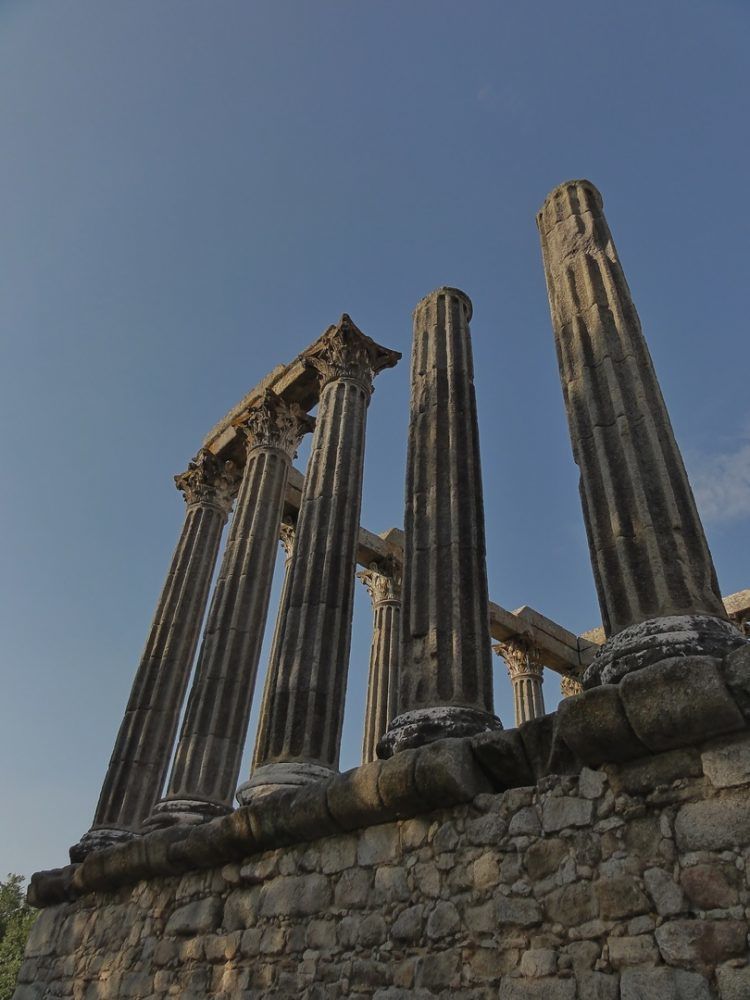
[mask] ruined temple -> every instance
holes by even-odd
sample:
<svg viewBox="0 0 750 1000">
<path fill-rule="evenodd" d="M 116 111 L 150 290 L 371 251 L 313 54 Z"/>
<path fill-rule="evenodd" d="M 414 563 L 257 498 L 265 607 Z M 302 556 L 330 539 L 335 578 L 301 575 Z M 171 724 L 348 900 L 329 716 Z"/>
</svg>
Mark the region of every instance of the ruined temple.
<svg viewBox="0 0 750 1000">
<path fill-rule="evenodd" d="M 375 377 L 397 364 L 401 355 L 373 341 L 345 315 L 289 364 L 273 369 L 211 432 L 176 484 L 185 501 L 185 518 L 89 829 L 70 850 L 70 866 L 33 875 L 28 897 L 43 911 L 32 932 L 14 998 L 358 998 L 447 997 L 516 1000 L 742 1000 L 749 998 L 748 921 L 750 910 L 750 590 L 723 599 L 685 468 L 597 189 L 579 179 L 553 189 L 537 216 L 561 380 L 603 626 L 579 637 L 528 606 L 509 611 L 490 601 L 487 582 L 481 468 L 470 331 L 472 304 L 465 292 L 442 286 L 416 304 L 413 326 L 404 526 L 375 535 L 360 523 L 366 420 Z M 339 772 L 354 590 L 358 578 L 372 598 L 373 628 L 361 767 Z M 250 775 L 240 774 L 279 542 L 285 551 L 284 575 Z M 514 726 L 493 708 L 493 651 L 504 659 L 514 692 Z M 544 672 L 561 674 L 563 699 L 555 713 L 544 714 Z M 292 465 L 300 441 L 309 433 L 313 440 L 305 474 Z"/>
</svg>

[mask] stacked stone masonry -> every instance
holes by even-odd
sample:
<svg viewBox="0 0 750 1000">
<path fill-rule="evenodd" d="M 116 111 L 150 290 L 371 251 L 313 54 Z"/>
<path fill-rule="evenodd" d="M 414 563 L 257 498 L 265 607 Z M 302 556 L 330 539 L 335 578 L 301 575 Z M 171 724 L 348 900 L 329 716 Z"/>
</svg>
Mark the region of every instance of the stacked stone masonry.
<svg viewBox="0 0 750 1000">
<path fill-rule="evenodd" d="M 378 1000 L 439 997 L 514 1000 L 743 1000 L 750 995 L 747 936 L 750 899 L 750 736 L 744 734 L 623 764 L 543 779 L 535 786 L 479 794 L 469 803 L 273 851 L 213 868 L 95 893 L 45 910 L 33 931 L 15 1000 L 40 1000 L 44 996 L 228 998 L 374 998 Z"/>
</svg>

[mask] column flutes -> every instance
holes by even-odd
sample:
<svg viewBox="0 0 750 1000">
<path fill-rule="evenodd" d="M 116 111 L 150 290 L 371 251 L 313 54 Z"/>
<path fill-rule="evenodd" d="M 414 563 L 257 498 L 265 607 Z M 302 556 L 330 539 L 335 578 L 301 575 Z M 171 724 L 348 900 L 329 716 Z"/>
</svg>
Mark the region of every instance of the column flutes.
<svg viewBox="0 0 750 1000">
<path fill-rule="evenodd" d="M 467 296 L 455 288 L 440 288 L 423 299 L 414 311 L 406 495 L 401 657 L 397 715 L 377 748 L 381 757 L 443 737 L 468 735 L 503 727 L 494 714 L 480 454 L 469 323 L 473 309 Z"/>
<path fill-rule="evenodd" d="M 401 602 L 401 568 L 393 558 L 372 564 L 369 568 L 356 574 L 367 589 L 373 604 L 373 626 L 365 716 L 362 760 L 366 763 L 376 759 L 376 746 L 396 713 L 396 703 L 400 646 Z"/>
<path fill-rule="evenodd" d="M 186 472 L 174 477 L 176 486 L 183 494 L 186 505 L 185 521 L 159 601 L 101 791 L 92 828 L 70 852 L 72 861 L 80 860 L 89 852 L 135 835 L 161 793 L 175 739 L 179 717 L 206 605 L 222 533 L 239 481 L 239 471 L 230 463 L 222 462 L 204 448 L 190 464 Z"/>
<path fill-rule="evenodd" d="M 321 388 L 316 427 L 302 494 L 288 585 L 280 614 L 279 641 L 269 666 L 268 690 L 270 695 L 259 724 L 253 775 L 237 792 L 242 803 L 273 788 L 309 782 L 337 770 L 349 659 L 354 579 L 359 528 L 366 418 L 374 374 L 379 368 L 395 364 L 399 355 L 378 347 L 345 316 L 337 326 L 329 328 L 309 364 L 319 372 Z"/>
<path fill-rule="evenodd" d="M 544 715 L 545 711 L 542 687 L 543 681 L 543 668 L 537 647 L 522 639 L 508 639 L 492 646 L 493 650 L 505 660 L 509 677 L 513 686 L 515 725 L 519 726 L 524 723 Z"/>
<path fill-rule="evenodd" d="M 266 620 L 285 490 L 292 458 L 301 439 L 314 422 L 295 404 L 288 405 L 269 390 L 261 403 L 250 412 L 244 429 L 247 449 L 246 462 L 230 533 L 211 605 L 167 793 L 153 812 L 150 823 L 198 822 L 230 810 L 241 761 Z"/>
<path fill-rule="evenodd" d="M 589 181 L 577 180 L 560 185 L 547 198 L 538 217 L 553 326 L 574 458 L 580 469 L 580 493 L 605 633 L 609 639 L 586 672 L 584 686 L 615 681 L 629 671 L 670 655 L 723 654 L 737 635 L 728 623 L 706 539 L 633 301 L 603 212 L 601 195 Z"/>
</svg>

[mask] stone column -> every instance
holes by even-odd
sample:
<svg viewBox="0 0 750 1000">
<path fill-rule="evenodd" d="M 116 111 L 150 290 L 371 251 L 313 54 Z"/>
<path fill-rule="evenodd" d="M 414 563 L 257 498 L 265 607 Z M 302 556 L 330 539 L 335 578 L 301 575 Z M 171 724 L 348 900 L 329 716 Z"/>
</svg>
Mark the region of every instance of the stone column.
<svg viewBox="0 0 750 1000">
<path fill-rule="evenodd" d="M 389 723 L 396 713 L 396 702 L 400 645 L 401 605 L 401 567 L 391 558 L 387 563 L 372 563 L 370 568 L 357 574 L 369 592 L 373 607 L 373 625 L 362 756 L 363 764 L 375 760 L 377 744 L 386 731 Z"/>
<path fill-rule="evenodd" d="M 291 561 L 296 532 L 297 515 L 293 519 L 289 518 L 282 522 L 280 529 L 280 542 L 285 552 L 284 569 L 284 575 L 271 647 L 269 663 L 274 662 L 280 640 L 282 625 L 282 617 L 281 612 L 285 604 L 289 585 Z M 266 675 L 259 718 L 263 719 L 271 709 L 273 698 L 273 688 L 271 671 L 269 670 Z M 256 756 L 259 748 L 256 741 L 253 762 L 253 771 L 257 765 Z"/>
<path fill-rule="evenodd" d="M 160 598 L 101 791 L 92 827 L 70 851 L 72 861 L 80 861 L 90 851 L 111 845 L 133 836 L 156 802 L 163 787 L 204 613 L 222 532 L 239 482 L 239 474 L 232 464 L 221 462 L 204 448 L 175 481 L 186 502 L 185 521 Z"/>
<path fill-rule="evenodd" d="M 584 675 L 584 688 L 618 680 L 629 671 L 669 656 L 700 654 L 721 655 L 740 639 L 727 620 L 708 546 L 633 301 L 602 208 L 602 197 L 589 181 L 563 183 L 548 196 L 538 218 L 557 352 L 574 456 L 580 470 L 580 492 L 604 629 L 608 639 Z"/>
<path fill-rule="evenodd" d="M 346 317 L 326 332 L 309 364 L 320 373 L 321 388 L 316 427 L 302 494 L 288 585 L 280 615 L 279 641 L 269 666 L 269 698 L 259 724 L 253 775 L 237 792 L 241 804 L 274 788 L 305 783 L 337 771 L 349 658 L 354 579 L 359 528 L 366 417 L 376 365 L 395 364 L 398 355 L 379 348 Z"/>
<path fill-rule="evenodd" d="M 245 428 L 247 457 L 231 529 L 212 601 L 166 796 L 155 808 L 149 825 L 173 822 L 197 822 L 230 811 L 243 751 L 266 619 L 288 471 L 300 439 L 313 423 L 295 404 L 288 405 L 269 390 L 260 404 L 251 412 Z"/>
<path fill-rule="evenodd" d="M 397 715 L 379 746 L 380 757 L 443 737 L 468 735 L 502 727 L 494 714 L 480 455 L 469 323 L 473 309 L 466 294 L 453 288 L 440 288 L 423 299 L 414 310 L 410 417 L 407 464 L 401 660 Z"/>
<path fill-rule="evenodd" d="M 543 667 L 539 657 L 539 651 L 535 646 L 521 639 L 509 639 L 493 646 L 494 651 L 505 660 L 513 688 L 515 722 L 517 726 L 544 715 L 545 711 L 542 688 L 543 680 Z"/>
<path fill-rule="evenodd" d="M 575 696 L 583 692 L 583 687 L 580 681 L 571 675 L 561 675 L 560 684 L 561 696 L 564 698 Z"/>
</svg>

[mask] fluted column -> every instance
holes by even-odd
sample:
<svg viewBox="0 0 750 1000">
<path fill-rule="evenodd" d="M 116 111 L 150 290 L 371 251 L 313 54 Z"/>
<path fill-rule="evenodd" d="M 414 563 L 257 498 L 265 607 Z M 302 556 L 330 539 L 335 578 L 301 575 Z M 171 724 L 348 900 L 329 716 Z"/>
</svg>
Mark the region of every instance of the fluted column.
<svg viewBox="0 0 750 1000">
<path fill-rule="evenodd" d="M 478 431 L 469 322 L 472 314 L 471 302 L 462 291 L 442 287 L 421 300 L 414 311 L 410 417 L 407 464 L 401 659 L 397 715 L 377 750 L 383 756 L 442 737 L 467 735 L 502 727 L 493 712 L 493 697 L 483 507 Z"/>
<path fill-rule="evenodd" d="M 509 639 L 493 645 L 493 650 L 504 659 L 513 688 L 515 724 L 519 726 L 524 723 L 544 715 L 545 711 L 542 688 L 543 680 L 543 666 L 540 660 L 538 648 L 521 639 Z"/>
<path fill-rule="evenodd" d="M 289 583 L 291 562 L 294 543 L 296 535 L 296 526 L 297 520 L 296 515 L 293 520 L 289 518 L 281 522 L 279 539 L 285 554 L 284 565 L 284 575 L 272 641 L 269 662 L 274 662 L 280 640 L 282 625 L 282 612 L 285 605 Z M 274 694 L 271 671 L 269 670 L 266 675 L 259 717 L 262 721 L 270 710 Z M 257 765 L 256 756 L 258 752 L 258 745 L 256 741 L 252 766 L 254 770 Z"/>
<path fill-rule="evenodd" d="M 562 675 L 560 681 L 560 689 L 562 698 L 567 698 L 583 693 L 583 687 L 580 681 L 576 678 L 570 675 Z"/>
<path fill-rule="evenodd" d="M 385 732 L 391 719 L 395 717 L 400 645 L 401 601 L 401 567 L 392 559 L 378 563 L 374 563 L 366 570 L 357 573 L 357 577 L 363 582 L 371 597 L 373 608 L 373 630 L 371 646 L 362 757 L 364 763 L 375 760 L 377 744 Z"/>
<path fill-rule="evenodd" d="M 708 546 L 640 323 L 602 208 L 602 197 L 590 182 L 581 180 L 562 184 L 549 195 L 538 216 L 551 312 L 574 458 L 580 469 L 580 492 L 604 629 L 608 639 L 585 674 L 584 687 L 617 680 L 630 670 L 669 656 L 705 653 L 720 655 L 740 638 L 728 623 Z"/>
<path fill-rule="evenodd" d="M 159 798 L 172 752 L 180 712 L 194 656 L 224 524 L 239 483 L 239 474 L 231 463 L 221 462 L 204 448 L 175 481 L 186 502 L 185 521 L 158 604 L 101 791 L 92 827 L 70 851 L 72 861 L 81 860 L 88 852 L 132 837 Z"/>
<path fill-rule="evenodd" d="M 302 436 L 313 423 L 295 404 L 289 406 L 269 391 L 249 416 L 245 429 L 247 451 L 246 462 L 230 533 L 212 601 L 190 696 L 165 798 L 157 806 L 149 822 L 156 824 L 177 821 L 197 822 L 230 810 L 241 761 L 268 607 L 284 497 L 291 460 Z"/>
<path fill-rule="evenodd" d="M 322 379 L 316 427 L 301 499 L 288 585 L 281 613 L 278 644 L 269 666 L 269 699 L 260 721 L 255 754 L 255 768 L 249 781 L 238 790 L 238 800 L 244 802 L 275 787 L 304 783 L 334 772 L 338 764 L 350 645 L 354 576 L 359 527 L 366 417 L 376 365 L 394 364 L 399 355 L 385 351 L 363 335 L 345 315 L 339 324 L 326 332 L 315 355 L 308 359 Z"/>
</svg>

